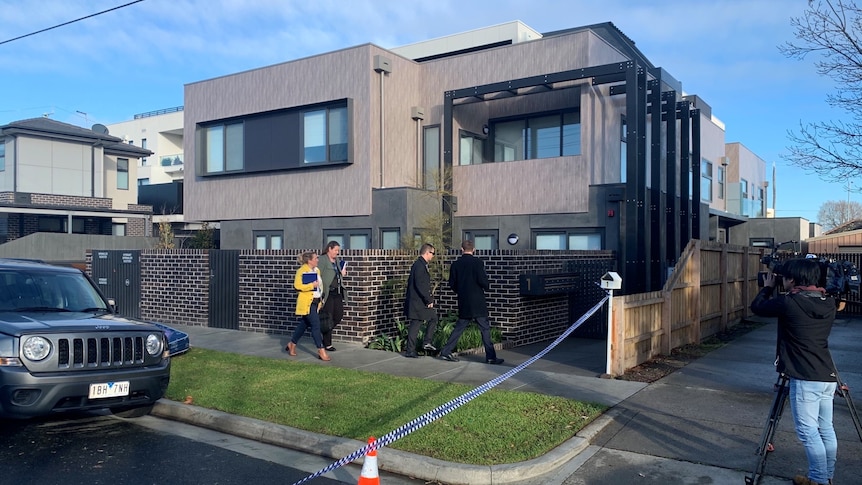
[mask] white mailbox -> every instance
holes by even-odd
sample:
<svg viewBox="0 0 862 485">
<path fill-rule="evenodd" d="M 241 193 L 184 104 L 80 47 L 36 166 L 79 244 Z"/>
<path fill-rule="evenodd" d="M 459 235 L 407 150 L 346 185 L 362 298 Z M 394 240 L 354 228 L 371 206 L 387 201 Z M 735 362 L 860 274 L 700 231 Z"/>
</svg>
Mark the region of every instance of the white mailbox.
<svg viewBox="0 0 862 485">
<path fill-rule="evenodd" d="M 603 289 L 616 290 L 621 289 L 621 284 L 622 280 L 618 273 L 614 272 L 606 272 L 601 278 L 600 284 Z"/>
</svg>

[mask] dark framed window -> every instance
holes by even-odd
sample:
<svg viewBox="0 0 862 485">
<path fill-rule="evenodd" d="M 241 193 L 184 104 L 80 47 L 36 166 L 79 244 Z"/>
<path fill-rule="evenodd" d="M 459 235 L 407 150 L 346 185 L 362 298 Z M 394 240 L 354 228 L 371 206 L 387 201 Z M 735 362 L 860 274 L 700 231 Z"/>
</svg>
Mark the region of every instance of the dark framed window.
<svg viewBox="0 0 862 485">
<path fill-rule="evenodd" d="M 400 238 L 401 233 L 399 228 L 381 228 L 380 233 L 380 243 L 381 249 L 400 249 L 401 245 Z"/>
<path fill-rule="evenodd" d="M 117 158 L 117 189 L 124 190 L 129 190 L 129 160 L 125 158 Z"/>
<path fill-rule="evenodd" d="M 568 229 L 539 230 L 533 231 L 533 247 L 537 249 L 560 250 L 599 250 L 603 249 L 603 233 L 600 229 L 586 228 L 570 228 Z"/>
<path fill-rule="evenodd" d="M 6 162 L 6 155 L 5 140 L 0 140 L 0 172 L 5 171 L 6 167 L 5 160 Z"/>
<path fill-rule="evenodd" d="M 483 163 L 484 156 L 485 138 L 479 135 L 465 131 L 461 131 L 460 137 L 459 154 L 459 165 L 475 165 Z"/>
<path fill-rule="evenodd" d="M 244 165 L 244 128 L 242 122 L 227 123 L 211 125 L 203 128 L 204 150 L 203 155 L 205 172 L 209 174 L 243 171 Z"/>
<path fill-rule="evenodd" d="M 352 229 L 338 230 L 335 229 L 331 230 L 324 230 L 323 246 L 330 241 L 334 241 L 338 242 L 342 249 L 371 249 L 371 231 L 368 229 Z"/>
<path fill-rule="evenodd" d="M 718 182 L 717 180 L 718 187 L 718 199 L 725 199 L 725 189 L 726 167 L 718 167 Z"/>
<path fill-rule="evenodd" d="M 625 183 L 627 179 L 627 122 L 624 114 L 621 118 L 620 143 L 620 182 Z"/>
<path fill-rule="evenodd" d="M 560 112 L 492 122 L 491 130 L 494 149 L 493 161 L 497 162 L 579 155 L 581 151 L 581 133 L 579 108 Z"/>
<path fill-rule="evenodd" d="M 348 160 L 347 140 L 348 136 L 347 106 L 333 106 L 310 110 L 303 112 L 303 140 L 304 164 L 346 161 Z"/>
<path fill-rule="evenodd" d="M 463 232 L 463 238 L 474 241 L 475 249 L 484 250 L 494 250 L 499 249 L 499 239 L 497 230 L 468 230 Z"/>
<path fill-rule="evenodd" d="M 274 231 L 253 231 L 254 248 L 258 250 L 278 250 L 283 249 L 283 231 L 272 230 Z"/>
</svg>

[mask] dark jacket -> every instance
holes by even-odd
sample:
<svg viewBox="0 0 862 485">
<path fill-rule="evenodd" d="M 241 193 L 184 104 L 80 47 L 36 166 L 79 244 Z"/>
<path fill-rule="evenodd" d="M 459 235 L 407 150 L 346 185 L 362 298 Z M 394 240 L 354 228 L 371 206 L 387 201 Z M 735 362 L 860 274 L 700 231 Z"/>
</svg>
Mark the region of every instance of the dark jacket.
<svg viewBox="0 0 862 485">
<path fill-rule="evenodd" d="M 485 291 L 489 290 L 489 281 L 485 271 L 483 261 L 470 254 L 462 254 L 462 256 L 452 263 L 450 270 L 449 283 L 450 288 L 457 294 L 459 318 L 465 318 L 488 317 L 488 310 L 485 295 Z"/>
<path fill-rule="evenodd" d="M 405 294 L 404 309 L 405 315 L 408 319 L 421 320 L 430 320 L 436 318 L 436 310 L 427 306 L 435 301 L 434 300 L 431 292 L 431 279 L 427 262 L 420 256 L 413 264 L 408 278 Z"/>
<path fill-rule="evenodd" d="M 773 287 L 764 287 L 755 298 L 751 305 L 751 310 L 757 315 L 769 317 L 778 317 L 777 357 L 776 364 L 777 371 L 793 378 L 810 381 L 833 382 L 837 381 L 832 359 L 828 346 L 828 339 L 836 313 L 835 300 L 819 291 L 807 291 L 793 292 L 772 297 Z"/>
</svg>

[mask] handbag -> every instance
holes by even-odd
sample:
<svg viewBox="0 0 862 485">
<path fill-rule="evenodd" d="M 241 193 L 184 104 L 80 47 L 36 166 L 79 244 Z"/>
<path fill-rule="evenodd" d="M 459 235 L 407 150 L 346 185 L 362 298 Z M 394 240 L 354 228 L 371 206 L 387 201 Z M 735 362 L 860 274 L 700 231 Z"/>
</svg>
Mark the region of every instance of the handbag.
<svg viewBox="0 0 862 485">
<path fill-rule="evenodd" d="M 319 313 L 320 327 L 321 333 L 328 333 L 332 331 L 333 326 L 333 322 L 332 315 L 326 312 Z"/>
</svg>

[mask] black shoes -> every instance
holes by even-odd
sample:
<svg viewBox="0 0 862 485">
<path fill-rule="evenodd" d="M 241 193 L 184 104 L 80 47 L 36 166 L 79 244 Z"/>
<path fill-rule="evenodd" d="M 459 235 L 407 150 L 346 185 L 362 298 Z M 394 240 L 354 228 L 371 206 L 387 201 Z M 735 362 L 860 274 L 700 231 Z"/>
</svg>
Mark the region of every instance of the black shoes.
<svg viewBox="0 0 862 485">
<path fill-rule="evenodd" d="M 407 352 L 405 355 L 405 357 L 410 358 L 417 358 L 419 357 L 417 353 L 415 352 Z"/>
<path fill-rule="evenodd" d="M 432 352 L 436 352 L 437 350 L 438 349 L 431 344 L 429 342 L 428 344 L 424 344 L 423 349 L 426 351 Z"/>
<path fill-rule="evenodd" d="M 504 361 L 504 359 L 496 358 L 494 359 L 490 359 L 486 360 L 487 365 L 488 364 L 495 365 L 499 365 L 503 363 Z"/>
<path fill-rule="evenodd" d="M 333 352 L 337 350 L 334 346 L 328 346 L 330 347 L 325 347 L 325 350 L 328 352 Z"/>
<path fill-rule="evenodd" d="M 459 359 L 451 354 L 443 354 L 439 357 L 443 360 L 445 360 L 451 362 L 457 362 L 460 360 Z"/>
</svg>

